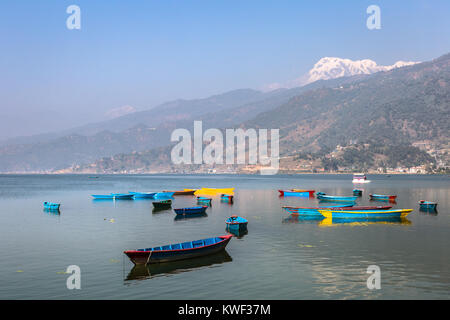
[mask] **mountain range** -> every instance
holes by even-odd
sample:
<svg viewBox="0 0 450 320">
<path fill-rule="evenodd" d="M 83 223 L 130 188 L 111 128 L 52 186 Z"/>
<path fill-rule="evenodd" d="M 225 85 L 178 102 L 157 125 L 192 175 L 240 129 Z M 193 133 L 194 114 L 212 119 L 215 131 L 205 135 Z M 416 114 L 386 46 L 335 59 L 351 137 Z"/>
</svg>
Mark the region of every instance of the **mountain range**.
<svg viewBox="0 0 450 320">
<path fill-rule="evenodd" d="M 364 152 L 379 160 L 367 159 L 363 162 L 366 166 L 395 165 L 389 158 L 393 148 L 409 145 L 417 156 L 406 164 L 437 161 L 428 154 L 412 145 L 422 143 L 445 155 L 448 149 L 450 92 L 449 88 L 450 68 L 450 53 L 437 59 L 424 63 L 398 62 L 391 66 L 378 66 L 371 60 L 352 61 L 347 59 L 331 58 L 322 58 L 308 74 L 310 83 L 301 87 L 283 88 L 266 92 L 250 89 L 240 89 L 202 99 L 172 101 L 149 110 L 127 114 L 113 119 L 55 133 L 11 139 L 0 145 L 0 172 L 60 172 L 82 171 L 86 168 L 97 168 L 97 172 L 116 172 L 117 166 L 123 170 L 139 168 L 149 170 L 157 164 L 159 169 L 163 168 L 170 142 L 170 133 L 177 128 L 192 128 L 193 120 L 203 120 L 203 128 L 280 128 L 281 155 L 286 156 L 327 158 L 338 147 L 362 150 L 361 144 L 372 150 Z M 105 167 L 104 160 L 123 159 Z M 382 146 L 389 146 L 391 149 L 380 151 Z"/>
</svg>

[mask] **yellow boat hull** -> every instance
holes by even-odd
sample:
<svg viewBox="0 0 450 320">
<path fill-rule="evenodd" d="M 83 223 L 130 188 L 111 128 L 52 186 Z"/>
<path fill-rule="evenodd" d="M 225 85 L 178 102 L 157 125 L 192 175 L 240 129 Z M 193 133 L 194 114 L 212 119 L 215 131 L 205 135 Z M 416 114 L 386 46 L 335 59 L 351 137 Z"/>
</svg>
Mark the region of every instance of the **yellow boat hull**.
<svg viewBox="0 0 450 320">
<path fill-rule="evenodd" d="M 234 189 L 236 188 L 202 188 L 193 193 L 196 195 L 210 195 L 227 194 L 234 195 Z"/>
</svg>

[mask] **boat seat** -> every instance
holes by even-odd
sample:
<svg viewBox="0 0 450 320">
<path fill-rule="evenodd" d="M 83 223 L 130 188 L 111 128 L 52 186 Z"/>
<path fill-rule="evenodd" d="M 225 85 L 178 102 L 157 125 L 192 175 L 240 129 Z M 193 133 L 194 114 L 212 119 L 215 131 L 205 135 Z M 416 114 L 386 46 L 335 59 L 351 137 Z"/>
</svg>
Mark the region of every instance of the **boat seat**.
<svg viewBox="0 0 450 320">
<path fill-rule="evenodd" d="M 181 244 L 173 244 L 172 246 L 171 244 L 172 250 L 175 250 L 182 249 L 182 248 Z"/>
<path fill-rule="evenodd" d="M 186 242 L 181 244 L 183 249 L 189 249 L 193 248 L 192 246 L 192 242 Z"/>
<path fill-rule="evenodd" d="M 205 239 L 204 242 L 205 245 L 211 245 L 215 243 L 215 239 L 213 238 L 207 238 L 209 239 Z"/>
<path fill-rule="evenodd" d="M 203 246 L 203 241 L 201 240 L 197 240 L 192 242 L 194 248 L 197 247 Z"/>
</svg>

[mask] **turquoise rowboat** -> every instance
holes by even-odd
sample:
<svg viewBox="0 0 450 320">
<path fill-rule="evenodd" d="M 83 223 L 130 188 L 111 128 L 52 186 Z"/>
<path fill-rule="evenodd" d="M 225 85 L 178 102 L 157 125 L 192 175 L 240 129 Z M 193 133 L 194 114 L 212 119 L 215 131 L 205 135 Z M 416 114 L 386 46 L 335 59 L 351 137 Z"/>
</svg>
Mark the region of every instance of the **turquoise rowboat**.
<svg viewBox="0 0 450 320">
<path fill-rule="evenodd" d="M 428 201 L 422 200 L 419 201 L 420 209 L 422 210 L 426 210 L 435 211 L 437 209 L 437 205 L 439 205 L 435 202 Z"/>
<path fill-rule="evenodd" d="M 128 200 L 133 199 L 133 195 L 131 194 L 124 194 L 116 193 L 112 193 L 108 195 L 92 195 L 92 197 L 96 200 Z"/>
<path fill-rule="evenodd" d="M 154 197 L 156 198 L 154 199 L 161 199 L 172 198 L 175 192 L 157 192 Z"/>
<path fill-rule="evenodd" d="M 358 197 L 356 196 L 335 196 L 327 195 L 324 193 L 320 192 L 318 193 L 317 194 L 317 198 L 324 201 L 343 202 L 355 202 Z"/>
<path fill-rule="evenodd" d="M 156 194 L 156 192 L 129 192 L 129 194 L 132 194 L 135 199 L 154 199 Z"/>
<path fill-rule="evenodd" d="M 44 209 L 49 210 L 59 210 L 60 206 L 60 204 L 59 203 L 45 202 L 43 203 Z"/>
<path fill-rule="evenodd" d="M 373 194 L 369 194 L 370 200 L 374 200 L 391 201 L 395 201 L 397 197 L 396 195 L 385 195 Z"/>
<path fill-rule="evenodd" d="M 397 218 L 404 218 L 414 210 L 412 209 L 397 209 L 393 210 L 367 210 L 355 211 L 333 210 L 318 210 L 325 218 L 329 218 L 336 219 L 334 218 L 345 219 L 357 219 L 361 218 L 374 219 Z"/>
</svg>

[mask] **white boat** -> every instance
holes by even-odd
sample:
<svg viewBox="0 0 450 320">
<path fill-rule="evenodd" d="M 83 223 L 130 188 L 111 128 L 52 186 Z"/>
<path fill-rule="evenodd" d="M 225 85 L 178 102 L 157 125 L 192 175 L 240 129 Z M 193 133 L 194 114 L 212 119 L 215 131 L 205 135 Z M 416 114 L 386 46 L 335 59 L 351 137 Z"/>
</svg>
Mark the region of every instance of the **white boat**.
<svg viewBox="0 0 450 320">
<path fill-rule="evenodd" d="M 354 173 L 352 182 L 355 183 L 368 183 L 372 181 L 368 180 L 364 173 Z"/>
</svg>

